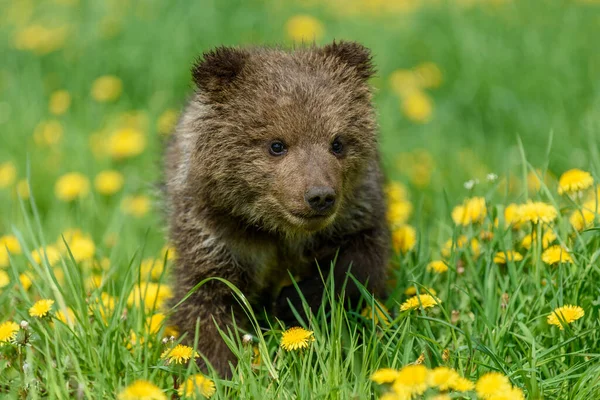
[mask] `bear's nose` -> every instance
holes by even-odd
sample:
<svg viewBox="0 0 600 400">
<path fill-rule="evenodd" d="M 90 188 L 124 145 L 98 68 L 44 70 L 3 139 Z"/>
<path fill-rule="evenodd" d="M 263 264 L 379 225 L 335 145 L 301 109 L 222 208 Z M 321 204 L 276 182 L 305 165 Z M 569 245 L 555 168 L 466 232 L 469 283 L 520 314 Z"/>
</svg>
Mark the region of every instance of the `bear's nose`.
<svg viewBox="0 0 600 400">
<path fill-rule="evenodd" d="M 332 208 L 335 203 L 336 194 L 333 188 L 329 187 L 311 187 L 305 194 L 305 200 L 308 205 L 315 211 L 319 213 L 324 213 Z"/>
</svg>

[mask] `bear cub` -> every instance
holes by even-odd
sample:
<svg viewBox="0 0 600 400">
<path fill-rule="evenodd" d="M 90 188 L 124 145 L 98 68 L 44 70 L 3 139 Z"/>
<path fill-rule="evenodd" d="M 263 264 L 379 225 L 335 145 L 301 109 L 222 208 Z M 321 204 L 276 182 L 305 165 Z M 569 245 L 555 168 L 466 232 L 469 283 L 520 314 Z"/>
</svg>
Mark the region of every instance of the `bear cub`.
<svg viewBox="0 0 600 400">
<path fill-rule="evenodd" d="M 180 301 L 199 282 L 210 277 L 220 277 L 238 286 L 256 310 L 265 310 L 284 321 L 294 321 L 289 303 L 302 312 L 302 304 L 296 288 L 282 285 L 290 275 L 297 277 L 299 286 L 313 312 L 318 311 L 325 289 L 317 264 L 329 275 L 331 262 L 336 258 L 332 276 L 337 291 L 345 284 L 346 300 L 360 299 L 359 290 L 348 276 L 348 271 L 375 296 L 383 296 L 388 254 L 390 248 L 379 158 L 377 129 L 368 80 L 374 72 L 369 50 L 358 43 L 341 41 L 319 47 L 314 45 L 287 50 L 264 47 L 244 48 L 220 47 L 206 53 L 193 65 L 192 74 L 196 89 L 184 111 L 166 150 L 165 165 L 166 201 L 170 239 L 178 254 L 174 269 L 174 304 Z M 217 326 L 226 332 L 234 315 L 237 325 L 244 329 L 246 316 L 229 288 L 221 281 L 211 280 L 202 286 L 174 310 L 172 320 L 192 344 L 197 322 L 199 326 L 198 350 L 221 376 L 229 376 L 236 360 L 220 336 Z"/>
</svg>

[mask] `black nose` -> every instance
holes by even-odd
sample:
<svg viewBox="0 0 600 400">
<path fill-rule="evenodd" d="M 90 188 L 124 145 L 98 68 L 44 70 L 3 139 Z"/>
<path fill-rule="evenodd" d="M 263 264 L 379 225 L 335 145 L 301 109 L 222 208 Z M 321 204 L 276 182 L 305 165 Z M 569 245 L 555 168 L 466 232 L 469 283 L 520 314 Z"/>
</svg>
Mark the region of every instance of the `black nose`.
<svg viewBox="0 0 600 400">
<path fill-rule="evenodd" d="M 335 203 L 335 191 L 330 187 L 311 187 L 305 194 L 305 200 L 308 205 L 314 210 L 320 213 L 322 213 L 332 208 Z"/>
</svg>

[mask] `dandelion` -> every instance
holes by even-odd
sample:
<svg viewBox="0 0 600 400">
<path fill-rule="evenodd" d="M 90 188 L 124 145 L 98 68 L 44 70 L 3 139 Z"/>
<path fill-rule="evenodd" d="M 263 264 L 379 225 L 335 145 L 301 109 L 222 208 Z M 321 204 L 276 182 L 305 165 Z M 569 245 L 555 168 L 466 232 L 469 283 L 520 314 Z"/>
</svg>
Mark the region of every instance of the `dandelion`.
<svg viewBox="0 0 600 400">
<path fill-rule="evenodd" d="M 3 288 L 9 285 L 10 283 L 10 278 L 7 272 L 3 270 L 0 270 L 0 288 Z"/>
<path fill-rule="evenodd" d="M 283 349 L 287 351 L 291 351 L 301 349 L 308 348 L 310 342 L 315 341 L 313 334 L 315 333 L 300 327 L 292 327 L 283 332 L 280 345 Z"/>
<path fill-rule="evenodd" d="M 214 382 L 201 374 L 196 374 L 189 377 L 178 390 L 179 396 L 183 396 L 191 398 L 196 398 L 195 394 L 198 394 L 205 398 L 209 398 L 215 394 L 216 390 Z"/>
<path fill-rule="evenodd" d="M 541 245 L 543 249 L 546 249 L 550 244 L 556 240 L 556 234 L 552 231 L 549 230 L 542 234 L 542 241 Z M 537 234 L 534 230 L 532 233 L 525 236 L 521 242 L 521 246 L 528 250 L 531 248 L 532 242 L 537 242 Z"/>
<path fill-rule="evenodd" d="M 563 321 L 565 324 L 569 324 L 583 317 L 585 313 L 581 307 L 571 305 L 567 305 L 562 307 L 556 308 L 552 313 L 548 315 L 547 320 L 548 324 L 557 326 L 560 330 L 564 330 Z"/>
<path fill-rule="evenodd" d="M 413 208 L 412 204 L 408 201 L 393 201 L 388 205 L 387 216 L 388 223 L 393 227 L 401 226 L 406 223 L 410 216 L 412 212 Z"/>
<path fill-rule="evenodd" d="M 420 78 L 415 72 L 411 70 L 401 69 L 397 69 L 390 75 L 389 79 L 391 88 L 394 93 L 403 98 L 409 95 L 413 92 L 420 90 L 421 84 Z"/>
<path fill-rule="evenodd" d="M 427 266 L 427 270 L 429 271 L 433 271 L 437 273 L 442 273 L 447 271 L 448 270 L 448 266 L 444 261 L 440 260 L 435 260 L 430 262 Z"/>
<path fill-rule="evenodd" d="M 497 252 L 494 256 L 493 262 L 497 264 L 505 264 L 509 261 L 517 262 L 523 260 L 523 256 L 519 253 L 511 250 L 512 251 L 501 252 Z"/>
<path fill-rule="evenodd" d="M 319 20 L 309 15 L 296 15 L 288 20 L 285 26 L 286 32 L 289 38 L 296 42 L 309 41 L 318 41 L 323 37 L 324 31 L 324 26 Z"/>
<path fill-rule="evenodd" d="M 151 205 L 150 199 L 146 196 L 142 195 L 135 196 L 128 196 L 123 199 L 121 203 L 121 208 L 124 213 L 135 217 L 140 218 L 147 214 L 150 209 Z"/>
<path fill-rule="evenodd" d="M 47 261 L 50 266 L 53 266 L 59 262 L 61 258 L 60 252 L 56 247 L 52 246 L 46 246 L 32 251 L 31 256 L 33 260 L 36 264 L 40 265 L 42 264 L 42 260 Z"/>
<path fill-rule="evenodd" d="M 398 377 L 399 371 L 391 368 L 383 368 L 379 369 L 372 374 L 370 379 L 375 383 L 380 384 L 393 383 Z"/>
<path fill-rule="evenodd" d="M 479 379 L 476 383 L 475 388 L 477 395 L 483 399 L 493 399 L 493 397 L 499 394 L 507 392 L 511 390 L 511 385 L 508 378 L 502 374 L 495 372 L 489 372 L 479 378 Z"/>
<path fill-rule="evenodd" d="M 557 217 L 558 213 L 555 207 L 549 204 L 542 202 L 534 202 L 530 200 L 523 204 L 519 208 L 520 222 L 530 222 L 536 224 L 541 222 L 544 223 L 551 223 Z"/>
<path fill-rule="evenodd" d="M 110 196 L 116 193 L 121 190 L 124 184 L 124 179 L 123 175 L 119 172 L 114 170 L 107 170 L 99 172 L 96 176 L 94 180 L 94 185 L 98 193 L 106 196 Z"/>
<path fill-rule="evenodd" d="M 7 235 L 3 236 L 0 236 L 0 268 L 6 267 L 9 265 L 10 255 L 14 255 L 21 254 L 22 251 L 18 240 L 15 236 L 11 235 Z"/>
<path fill-rule="evenodd" d="M 71 102 L 71 97 L 68 91 L 64 90 L 59 90 L 52 93 L 50 97 L 49 104 L 49 112 L 57 116 L 65 114 L 68 110 L 70 106 Z"/>
<path fill-rule="evenodd" d="M 109 136 L 105 145 L 107 153 L 115 160 L 121 160 L 134 157 L 140 154 L 145 150 L 146 144 L 146 139 L 143 133 L 139 130 L 135 128 L 125 128 L 116 131 Z"/>
<path fill-rule="evenodd" d="M 519 229 L 521 219 L 520 212 L 520 206 L 514 203 L 510 203 L 504 210 L 504 221 L 507 226 L 511 226 L 515 229 Z"/>
<path fill-rule="evenodd" d="M 417 294 L 417 289 L 413 286 L 409 286 L 404 292 L 405 295 L 409 297 L 413 296 Z M 421 288 L 420 291 L 421 294 L 426 294 L 437 295 L 437 291 L 435 289 L 431 288 Z"/>
<path fill-rule="evenodd" d="M 24 200 L 28 200 L 30 197 L 31 192 L 29 183 L 27 179 L 20 179 L 17 183 L 15 189 L 16 189 L 16 193 L 18 197 Z"/>
<path fill-rule="evenodd" d="M 172 292 L 169 286 L 163 284 L 151 282 L 143 282 L 134 287 L 127 300 L 127 303 L 130 307 L 133 306 L 139 307 L 141 301 L 146 310 L 150 311 L 154 309 L 158 309 L 162 307 L 168 299 L 172 297 Z"/>
<path fill-rule="evenodd" d="M 432 62 L 424 62 L 414 67 L 414 71 L 419 80 L 421 87 L 426 88 L 437 88 L 441 85 L 442 81 L 442 72 L 439 67 L 439 66 Z"/>
<path fill-rule="evenodd" d="M 542 260 L 547 264 L 551 265 L 559 263 L 573 263 L 573 259 L 565 248 L 559 245 L 553 245 L 545 250 L 542 254 Z"/>
<path fill-rule="evenodd" d="M 477 183 L 477 181 L 472 179 L 465 182 L 464 181 L 463 187 L 467 190 L 472 190 Z"/>
<path fill-rule="evenodd" d="M 494 173 L 488 173 L 486 176 L 486 180 L 489 182 L 494 182 L 498 179 L 498 175 Z"/>
<path fill-rule="evenodd" d="M 575 230 L 580 231 L 593 225 L 597 215 L 600 211 L 600 205 L 597 205 L 595 200 L 585 202 L 580 210 L 575 210 L 568 220 L 572 226 Z"/>
<path fill-rule="evenodd" d="M 36 127 L 34 131 L 33 137 L 36 145 L 41 146 L 53 146 L 59 143 L 62 139 L 64 134 L 64 130 L 63 126 L 60 121 L 56 120 L 41 121 Z"/>
<path fill-rule="evenodd" d="M 401 104 L 402 113 L 412 122 L 423 124 L 430 121 L 433 111 L 433 100 L 425 93 L 419 90 L 413 91 L 405 97 Z"/>
<path fill-rule="evenodd" d="M 475 384 L 469 380 L 463 377 L 459 376 L 454 380 L 454 381 L 450 383 L 449 387 L 454 390 L 464 392 L 473 390 L 475 388 Z"/>
<path fill-rule="evenodd" d="M 121 400 L 167 400 L 167 396 L 163 392 L 162 390 L 152 383 L 146 380 L 137 380 L 120 392 L 116 399 Z"/>
<path fill-rule="evenodd" d="M 15 182 L 17 174 L 16 168 L 12 162 L 5 162 L 0 165 L 0 189 L 4 189 L 9 187 Z"/>
<path fill-rule="evenodd" d="M 465 235 L 462 235 L 457 238 L 456 243 L 456 250 L 464 250 L 469 249 L 475 258 L 476 258 L 480 255 L 481 249 L 480 243 L 477 239 L 473 238 L 469 240 Z M 442 255 L 446 258 L 450 257 L 453 247 L 453 240 L 449 239 L 444 245 L 441 251 Z"/>
<path fill-rule="evenodd" d="M 412 226 L 408 225 L 402 225 L 394 230 L 392 234 L 392 243 L 393 247 L 396 252 L 406 253 L 413 249 L 416 244 L 416 230 Z"/>
<path fill-rule="evenodd" d="M 9 343 L 15 340 L 17 334 L 20 328 L 18 324 L 14 322 L 10 321 L 6 321 L 0 325 L 0 346 L 5 345 L 3 344 Z"/>
<path fill-rule="evenodd" d="M 89 261 L 94 257 L 95 251 L 95 245 L 93 241 L 89 238 L 84 236 L 80 236 L 75 238 L 68 243 L 70 251 L 75 261 L 78 262 Z"/>
<path fill-rule="evenodd" d="M 21 285 L 25 291 L 29 290 L 29 289 L 32 285 L 32 280 L 30 276 L 26 273 L 21 273 L 19 276 L 19 281 Z"/>
<path fill-rule="evenodd" d="M 75 315 L 73 311 L 69 306 L 65 310 L 61 309 L 56 312 L 55 314 L 55 318 L 60 321 L 72 328 L 73 328 L 75 320 Z"/>
<path fill-rule="evenodd" d="M 445 391 L 451 388 L 455 382 L 460 376 L 456 371 L 450 368 L 441 366 L 434 369 L 430 372 L 428 381 L 428 385 L 432 387 L 438 387 L 440 391 Z"/>
<path fill-rule="evenodd" d="M 482 222 L 487 213 L 485 198 L 481 197 L 473 197 L 464 201 L 462 205 L 456 206 L 452 212 L 452 218 L 456 225 L 461 225 L 465 226 L 476 223 Z"/>
<path fill-rule="evenodd" d="M 29 310 L 29 316 L 41 318 L 45 316 L 50 312 L 52 307 L 54 303 L 54 300 L 48 299 L 43 299 L 36 302 Z"/>
<path fill-rule="evenodd" d="M 579 169 L 571 169 L 562 174 L 559 179 L 558 189 L 558 193 L 562 195 L 565 193 L 570 194 L 574 194 L 582 191 L 592 186 L 594 182 L 593 178 L 590 173 Z"/>
<path fill-rule="evenodd" d="M 94 99 L 99 102 L 110 102 L 115 100 L 119 98 L 121 94 L 122 90 L 122 81 L 118 77 L 110 75 L 106 75 L 98 78 L 94 81 L 92 85 L 91 94 Z"/>
<path fill-rule="evenodd" d="M 165 350 L 160 357 L 165 360 L 169 364 L 173 362 L 177 364 L 182 364 L 187 362 L 191 359 L 199 357 L 199 354 L 195 351 L 191 347 L 179 344 L 173 348 Z"/>
<path fill-rule="evenodd" d="M 58 199 L 64 201 L 69 202 L 79 198 L 83 198 L 87 196 L 89 192 L 89 181 L 87 177 L 80 173 L 75 172 L 69 173 L 62 176 L 58 179 L 55 185 L 55 194 Z"/>
<path fill-rule="evenodd" d="M 170 109 L 161 114 L 157 121 L 157 130 L 160 134 L 165 135 L 169 135 L 173 130 L 176 124 L 179 117 L 179 113 L 176 110 Z"/>
<path fill-rule="evenodd" d="M 441 300 L 429 294 L 419 294 L 421 295 L 416 295 L 410 298 L 403 303 L 400 308 L 400 311 L 414 310 L 421 307 L 424 309 L 433 307 L 442 302 Z"/>
<path fill-rule="evenodd" d="M 163 275 L 164 271 L 164 261 L 150 258 L 142 261 L 140 268 L 140 274 L 142 279 L 146 279 L 159 280 L 162 275 Z"/>
<path fill-rule="evenodd" d="M 373 319 L 376 325 L 380 324 L 389 325 L 389 320 L 387 315 L 389 315 L 389 311 L 385 305 L 376 300 L 375 301 L 376 304 L 372 308 L 370 304 L 362 310 L 361 315 L 366 318 Z"/>
<path fill-rule="evenodd" d="M 393 391 L 401 393 L 410 393 L 411 396 L 423 394 L 428 386 L 429 372 L 425 366 L 421 365 L 409 365 L 404 367 L 399 371 L 396 379 L 393 384 Z"/>
</svg>

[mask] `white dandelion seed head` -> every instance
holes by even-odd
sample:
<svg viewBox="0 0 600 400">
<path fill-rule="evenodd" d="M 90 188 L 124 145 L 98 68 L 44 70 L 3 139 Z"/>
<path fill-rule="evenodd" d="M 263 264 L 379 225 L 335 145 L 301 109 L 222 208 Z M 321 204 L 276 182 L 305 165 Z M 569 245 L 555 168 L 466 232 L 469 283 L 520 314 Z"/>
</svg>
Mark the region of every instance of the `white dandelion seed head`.
<svg viewBox="0 0 600 400">
<path fill-rule="evenodd" d="M 488 173 L 486 176 L 486 180 L 489 182 L 493 182 L 497 180 L 498 179 L 498 175 L 494 173 Z"/>
<path fill-rule="evenodd" d="M 477 183 L 476 180 L 471 179 L 471 180 L 466 181 L 463 186 L 464 186 L 464 188 L 468 190 L 472 190 L 476 184 Z"/>
</svg>

